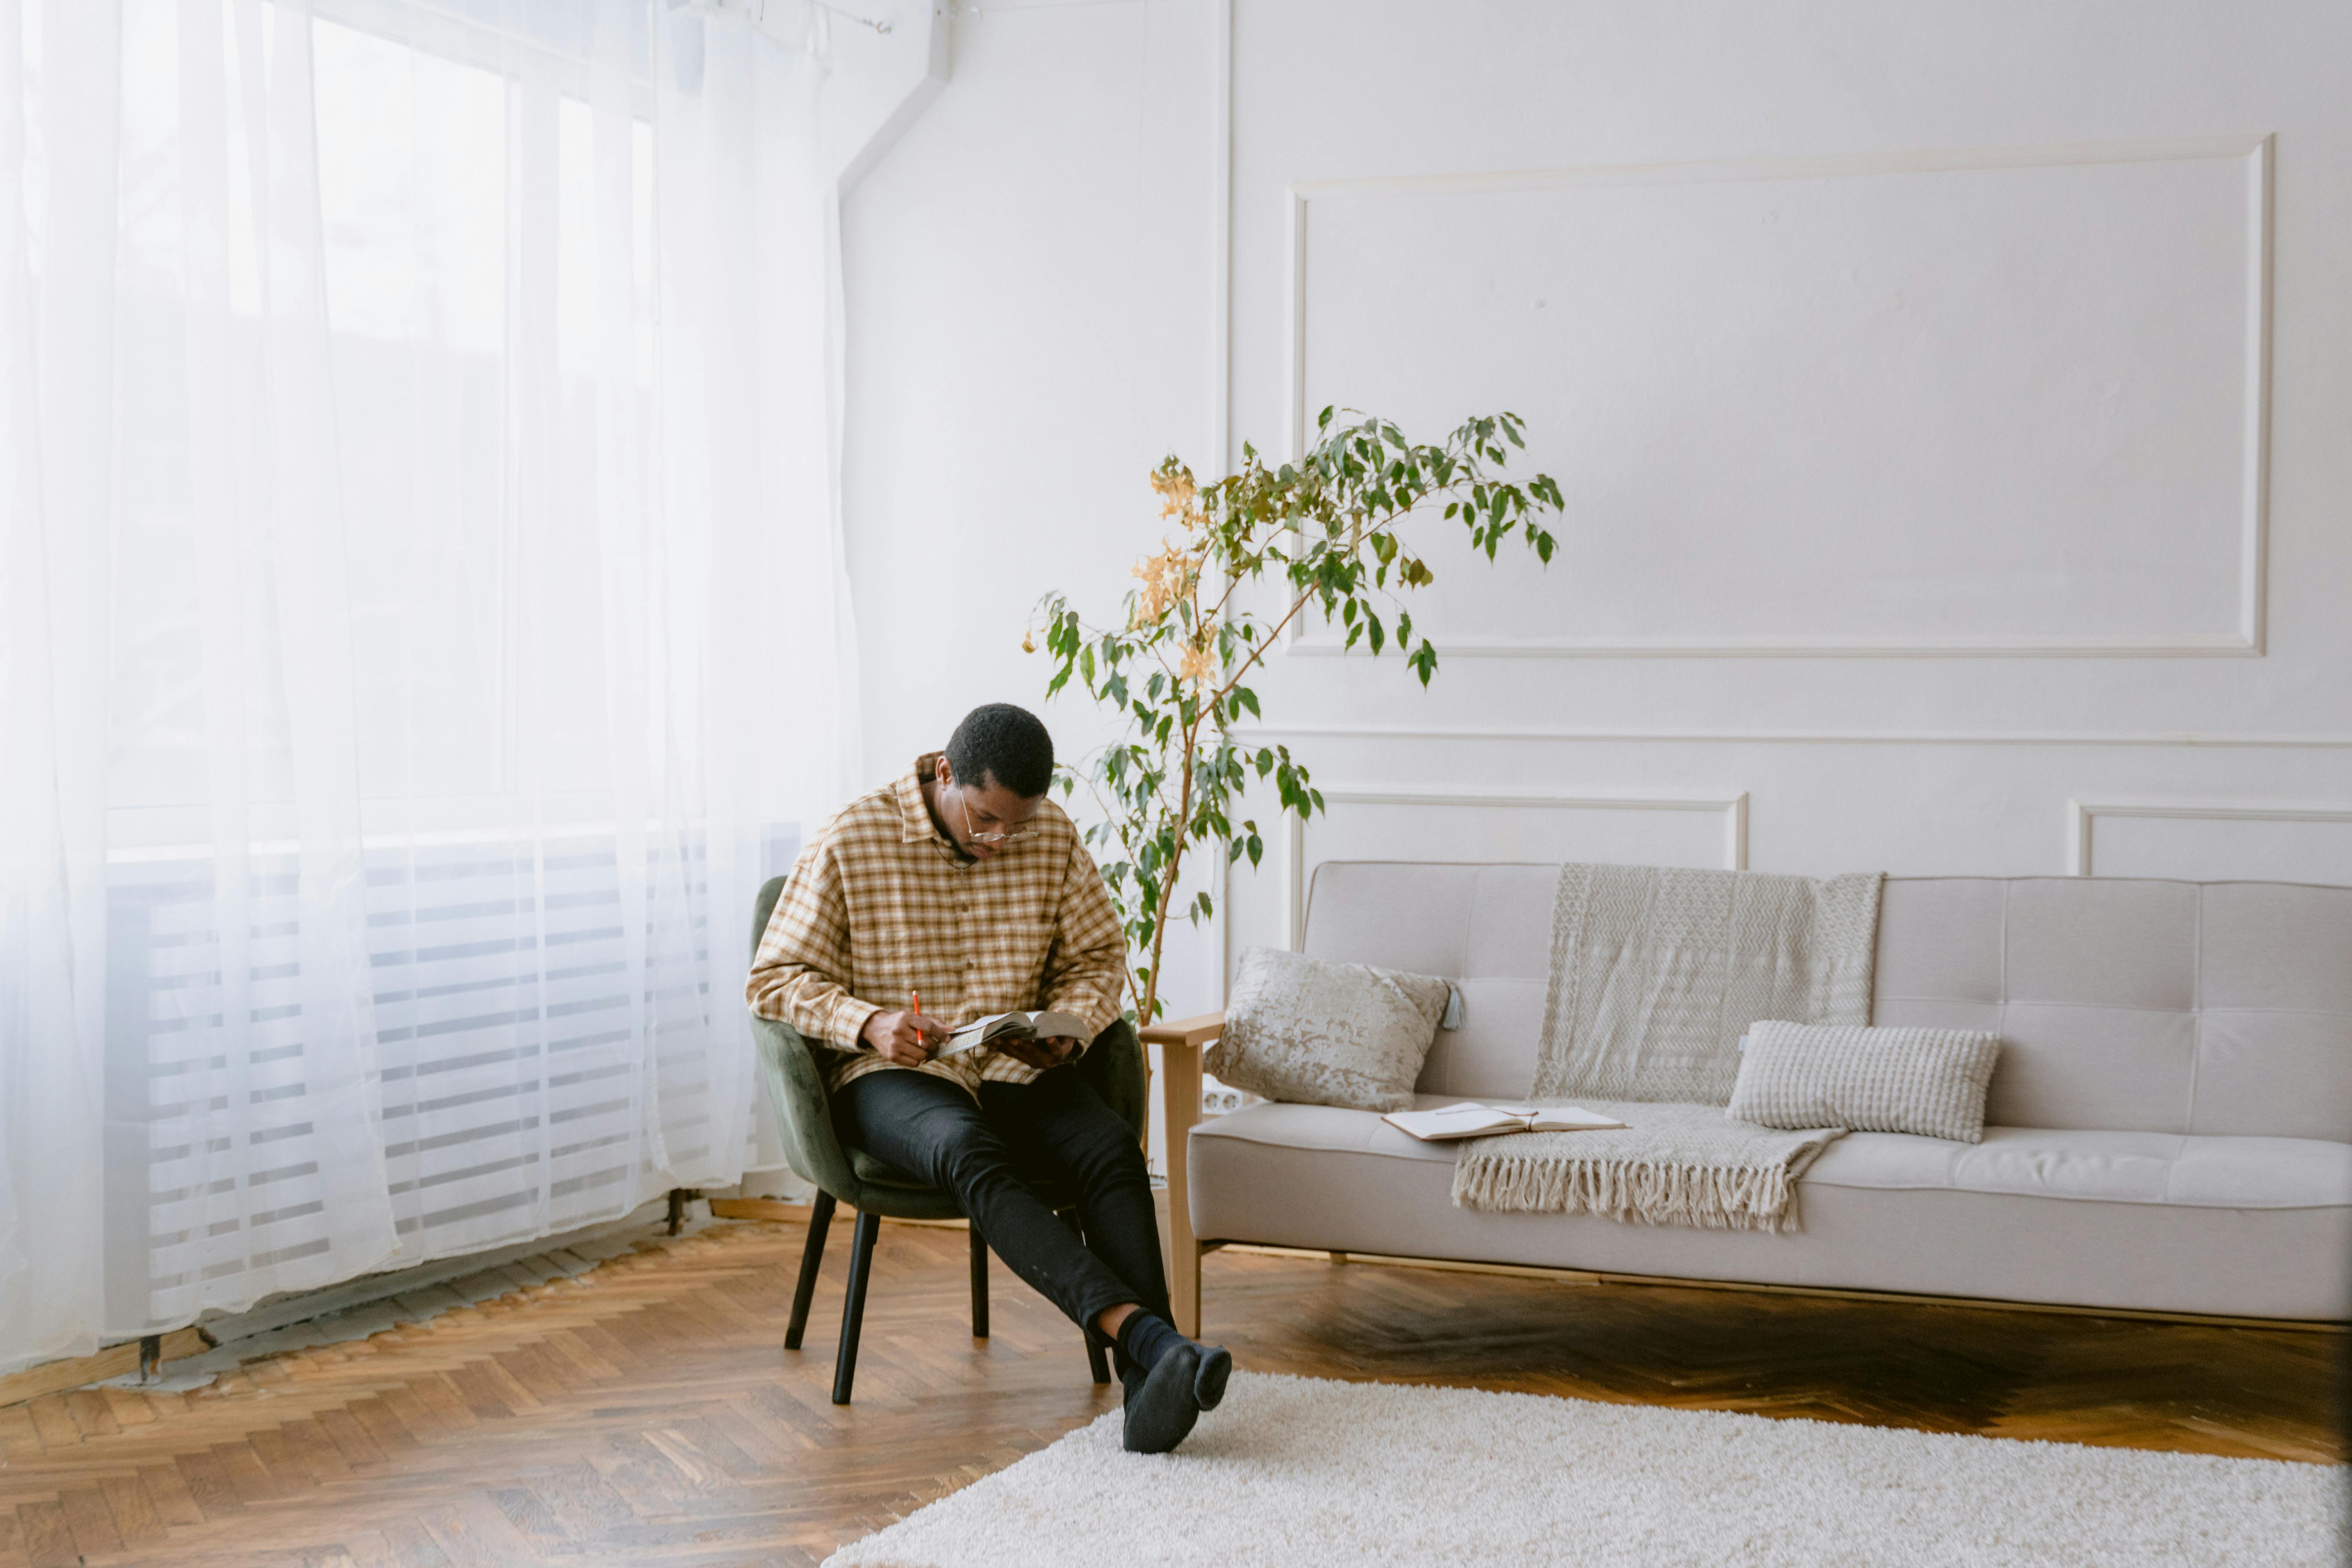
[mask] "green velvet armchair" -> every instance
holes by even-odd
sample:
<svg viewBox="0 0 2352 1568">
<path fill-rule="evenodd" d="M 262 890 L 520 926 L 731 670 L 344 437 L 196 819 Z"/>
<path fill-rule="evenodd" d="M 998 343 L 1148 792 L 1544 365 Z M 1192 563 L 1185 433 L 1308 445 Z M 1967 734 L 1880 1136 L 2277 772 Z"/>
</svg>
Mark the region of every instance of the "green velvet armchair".
<svg viewBox="0 0 2352 1568">
<path fill-rule="evenodd" d="M 816 1049 L 789 1024 L 754 1016 L 752 1021 L 767 1089 L 791 1168 L 820 1190 L 813 1206 L 784 1348 L 800 1349 L 820 1271 L 826 1237 L 836 1205 L 846 1205 L 856 1212 L 850 1273 L 836 1352 L 833 1402 L 850 1403 L 867 1281 L 880 1218 L 949 1219 L 963 1217 L 955 1198 L 839 1140 Z M 1147 1118 L 1147 1076 L 1141 1047 L 1131 1025 L 1121 1020 L 1098 1036 L 1074 1067 L 1142 1140 Z M 977 1339 L 988 1336 L 987 1246 L 976 1226 L 971 1232 L 972 1333 Z M 751 929 L 751 948 L 755 954 L 785 879 L 768 879 L 757 896 Z M 1078 1228 L 1075 1194 L 1049 1184 L 1039 1194 L 1074 1229 Z M 1102 1348 L 1090 1334 L 1087 1339 L 1090 1370 L 1097 1384 L 1110 1380 Z"/>
</svg>

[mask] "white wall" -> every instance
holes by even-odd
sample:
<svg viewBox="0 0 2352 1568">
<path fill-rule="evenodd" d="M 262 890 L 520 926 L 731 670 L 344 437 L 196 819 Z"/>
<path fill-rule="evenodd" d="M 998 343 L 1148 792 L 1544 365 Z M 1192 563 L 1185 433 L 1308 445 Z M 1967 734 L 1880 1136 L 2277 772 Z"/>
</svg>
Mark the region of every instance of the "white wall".
<svg viewBox="0 0 2352 1568">
<path fill-rule="evenodd" d="M 902 773 L 919 752 L 941 746 L 959 717 L 982 701 L 1014 700 L 1041 713 L 1069 758 L 1107 736 L 1082 695 L 1045 703 L 1046 657 L 1019 647 L 1035 600 L 1054 587 L 1097 612 L 1114 613 L 1157 514 L 1145 477 L 1171 448 L 1199 457 L 1212 443 L 1219 247 L 1203 221 L 1215 208 L 1213 13 L 1207 4 L 995 5 L 957 16 L 952 83 L 844 203 L 843 227 L 846 316 L 845 537 L 859 625 L 866 764 L 875 783 Z M 1174 1016 L 1214 1005 L 1218 952 L 1210 931 L 1171 934 L 1164 994 Z"/>
<path fill-rule="evenodd" d="M 1549 573 L 1433 551 L 1441 582 L 1416 608 L 1444 657 L 1426 695 L 1394 660 L 1331 658 L 1310 635 L 1258 684 L 1269 719 L 1342 799 L 1285 852 L 1671 860 L 1775 869 L 2352 878 L 2352 10 L 2326 0 L 2263 5 L 2032 0 L 1957 6 L 1486 0 L 1137 0 L 1115 5 L 993 5 L 959 21 L 954 83 L 848 205 L 850 549 L 863 631 L 870 764 L 894 770 L 973 700 L 1034 692 L 1041 679 L 1015 650 L 1024 606 L 1047 584 L 1111 602 L 1158 528 L 1142 472 L 1170 447 L 1207 469 L 1228 438 L 1286 453 L 1301 409 L 1352 402 L 1433 431 L 1469 413 L 1516 406 L 1571 505 Z M 1230 942 L 1281 942 L 1297 910 L 1290 868 L 1235 879 Z"/>
</svg>

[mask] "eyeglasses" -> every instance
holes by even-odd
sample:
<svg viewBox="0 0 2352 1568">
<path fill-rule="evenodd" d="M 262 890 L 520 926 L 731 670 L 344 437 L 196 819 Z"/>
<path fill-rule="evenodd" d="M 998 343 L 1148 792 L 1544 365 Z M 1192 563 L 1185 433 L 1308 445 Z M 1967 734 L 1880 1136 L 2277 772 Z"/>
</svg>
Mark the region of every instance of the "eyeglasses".
<svg viewBox="0 0 2352 1568">
<path fill-rule="evenodd" d="M 957 800 L 966 818 L 966 837 L 972 842 L 994 846 L 1029 841 L 1039 837 L 1039 831 L 1031 826 L 1006 832 L 983 833 L 973 830 L 969 808 L 959 791 Z"/>
</svg>

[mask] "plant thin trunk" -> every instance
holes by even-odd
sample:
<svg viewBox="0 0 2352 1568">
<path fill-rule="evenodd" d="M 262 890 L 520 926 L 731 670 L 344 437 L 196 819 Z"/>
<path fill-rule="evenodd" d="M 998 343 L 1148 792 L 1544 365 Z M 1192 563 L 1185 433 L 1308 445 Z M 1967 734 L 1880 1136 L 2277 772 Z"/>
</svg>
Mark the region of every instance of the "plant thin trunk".
<svg viewBox="0 0 2352 1568">
<path fill-rule="evenodd" d="M 1193 727 L 1186 730 L 1176 826 L 1171 836 L 1171 850 L 1163 876 L 1156 917 L 1150 956 L 1150 975 L 1139 1008 L 1139 1027 L 1147 1027 L 1151 1024 L 1161 972 L 1162 952 L 1188 827 L 1198 720 Z"/>
</svg>

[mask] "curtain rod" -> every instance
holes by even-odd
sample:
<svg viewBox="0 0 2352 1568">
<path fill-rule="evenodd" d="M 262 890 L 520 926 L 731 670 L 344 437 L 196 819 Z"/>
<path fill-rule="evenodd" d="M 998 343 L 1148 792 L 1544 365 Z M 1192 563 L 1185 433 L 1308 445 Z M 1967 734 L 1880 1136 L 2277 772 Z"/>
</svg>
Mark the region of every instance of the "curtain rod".
<svg viewBox="0 0 2352 1568">
<path fill-rule="evenodd" d="M 863 16 L 824 0 L 799 0 L 812 9 L 822 10 L 855 24 L 871 28 L 878 35 L 888 36 L 893 32 L 893 23 L 887 18 L 877 19 Z M 751 0 L 747 6 L 754 24 L 765 23 L 769 0 Z M 726 0 L 683 0 L 696 9 L 707 9 L 716 12 L 727 10 Z"/>
<path fill-rule="evenodd" d="M 859 25 L 870 27 L 879 36 L 889 36 L 893 30 L 893 23 L 887 18 L 877 19 L 864 16 L 822 0 L 803 0 L 805 4 Z M 761 0 L 763 13 L 766 0 Z"/>
</svg>

